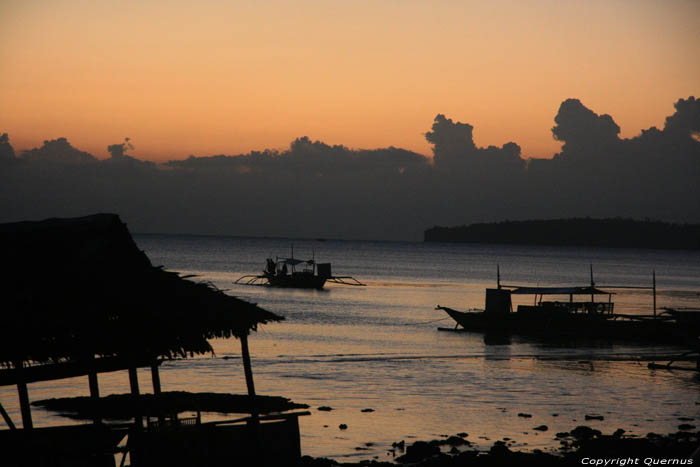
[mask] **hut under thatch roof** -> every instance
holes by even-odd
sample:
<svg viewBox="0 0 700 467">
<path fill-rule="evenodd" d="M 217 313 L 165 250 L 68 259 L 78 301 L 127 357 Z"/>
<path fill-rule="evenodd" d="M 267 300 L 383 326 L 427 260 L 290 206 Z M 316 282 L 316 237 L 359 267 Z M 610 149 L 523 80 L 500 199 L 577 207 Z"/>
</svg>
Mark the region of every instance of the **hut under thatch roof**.
<svg viewBox="0 0 700 467">
<path fill-rule="evenodd" d="M 155 267 L 132 239 L 124 223 L 114 214 L 98 214 L 80 218 L 0 224 L 0 251 L 6 276 L 2 283 L 2 326 L 0 330 L 0 368 L 0 385 L 17 385 L 24 431 L 33 428 L 26 384 L 88 374 L 91 397 L 99 398 L 97 375 L 101 372 L 129 369 L 132 394 L 139 394 L 136 367 L 151 366 L 154 392 L 160 393 L 158 360 L 212 352 L 208 339 L 216 337 L 235 337 L 240 339 L 246 380 L 251 401 L 255 399 L 247 337 L 259 324 L 280 321 L 282 317 L 250 303 L 228 295 L 209 284 L 190 281 L 160 267 Z M 0 404 L 0 413 L 12 429 L 14 425 Z"/>
<path fill-rule="evenodd" d="M 229 296 L 207 284 L 189 281 L 153 265 L 132 239 L 125 225 L 115 214 L 99 214 L 75 219 L 53 219 L 37 222 L 24 222 L 0 225 L 0 247 L 4 270 L 11 272 L 2 283 L 3 321 L 0 342 L 0 364 L 13 365 L 20 361 L 43 363 L 106 356 L 132 357 L 137 356 L 171 357 L 212 352 L 207 338 L 246 335 L 259 324 L 284 319 L 248 302 Z"/>
</svg>

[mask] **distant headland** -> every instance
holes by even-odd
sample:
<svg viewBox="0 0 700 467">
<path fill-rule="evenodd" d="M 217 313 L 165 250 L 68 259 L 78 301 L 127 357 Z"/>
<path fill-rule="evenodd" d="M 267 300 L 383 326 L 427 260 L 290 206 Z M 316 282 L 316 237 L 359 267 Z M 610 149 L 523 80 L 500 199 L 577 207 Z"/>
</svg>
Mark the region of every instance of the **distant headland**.
<svg viewBox="0 0 700 467">
<path fill-rule="evenodd" d="M 451 227 L 436 226 L 424 231 L 424 242 L 481 243 L 537 245 L 632 248 L 673 249 L 700 249 L 700 224 L 676 224 L 657 221 L 614 218 L 601 219 L 583 218 L 572 218 L 568 219 L 513 221 L 493 223 L 483 223 Z"/>
</svg>

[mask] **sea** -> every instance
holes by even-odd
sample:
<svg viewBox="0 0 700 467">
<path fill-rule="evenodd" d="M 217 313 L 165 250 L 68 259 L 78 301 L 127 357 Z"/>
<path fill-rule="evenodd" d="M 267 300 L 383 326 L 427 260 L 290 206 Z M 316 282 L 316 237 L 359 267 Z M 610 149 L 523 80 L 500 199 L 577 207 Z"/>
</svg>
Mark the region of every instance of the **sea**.
<svg viewBox="0 0 700 467">
<path fill-rule="evenodd" d="M 300 417 L 302 454 L 348 462 L 368 459 L 391 460 L 400 453 L 394 443 L 438 439 L 460 433 L 478 449 L 487 449 L 499 440 L 517 450 L 554 450 L 561 446 L 555 435 L 585 425 L 609 434 L 620 428 L 632 435 L 675 432 L 682 423 L 700 425 L 700 378 L 697 372 L 648 369 L 649 357 L 663 363 L 692 348 L 603 342 L 548 343 L 523 337 L 492 339 L 479 333 L 445 331 L 455 324 L 437 305 L 460 309 L 484 309 L 485 289 L 496 285 L 498 268 L 502 284 L 538 286 L 590 285 L 592 275 L 596 286 L 651 286 L 655 274 L 657 313 L 668 307 L 700 307 L 700 251 L 681 251 L 472 244 L 456 244 L 135 234 L 134 239 L 155 265 L 188 275 L 285 317 L 283 322 L 261 325 L 249 340 L 257 394 L 282 396 L 309 406 L 310 415 Z M 214 354 L 165 362 L 160 369 L 163 391 L 178 391 L 247 393 L 238 339 L 213 339 Z M 294 257 L 332 263 L 333 275 L 354 277 L 367 286 L 328 285 L 322 290 L 281 289 L 233 284 L 240 276 L 261 273 L 267 257 L 288 258 L 293 252 Z M 30 400 L 90 394 L 86 377 L 28 385 Z M 649 289 L 614 289 L 615 313 L 652 314 L 654 299 Z M 99 375 L 101 395 L 130 391 L 126 371 Z M 34 407 L 32 411 L 35 426 L 74 424 L 74 420 Z M 2 387 L 0 401 L 17 423 L 21 420 L 15 387 Z M 141 392 L 152 392 L 148 370 L 139 371 Z M 204 420 L 223 420 L 232 416 L 205 412 Z M 532 303 L 532 296 L 513 303 Z"/>
</svg>

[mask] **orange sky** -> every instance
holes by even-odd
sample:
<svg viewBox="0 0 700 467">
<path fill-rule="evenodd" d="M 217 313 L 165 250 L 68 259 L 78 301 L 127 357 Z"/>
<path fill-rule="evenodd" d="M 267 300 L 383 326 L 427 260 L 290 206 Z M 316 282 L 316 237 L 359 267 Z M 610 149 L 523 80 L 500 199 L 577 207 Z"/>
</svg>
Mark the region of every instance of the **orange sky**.
<svg viewBox="0 0 700 467">
<path fill-rule="evenodd" d="M 597 113 L 610 113 L 628 138 L 653 125 L 661 127 L 677 98 L 700 95 L 700 1 L 641 1 L 435 1 L 269 0 L 258 5 L 240 1 L 5 1 L 0 2 L 0 126 L 16 149 L 34 148 L 47 139 L 66 136 L 74 146 L 106 158 L 106 145 L 132 138 L 135 157 L 155 160 L 286 147 L 298 135 L 360 149 L 394 145 L 430 155 L 430 147 L 423 137 L 437 112 L 473 125 L 477 146 L 501 145 L 511 140 L 521 145 L 524 157 L 549 157 L 559 149 L 550 132 L 560 102 L 574 96 Z"/>
</svg>

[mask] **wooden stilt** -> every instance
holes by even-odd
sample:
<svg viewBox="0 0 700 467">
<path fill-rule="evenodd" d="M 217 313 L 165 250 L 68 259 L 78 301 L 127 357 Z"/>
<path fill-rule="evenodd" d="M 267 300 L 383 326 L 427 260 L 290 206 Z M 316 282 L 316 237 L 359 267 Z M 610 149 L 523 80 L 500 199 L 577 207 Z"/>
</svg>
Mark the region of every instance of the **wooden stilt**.
<svg viewBox="0 0 700 467">
<path fill-rule="evenodd" d="M 98 378 L 96 373 L 91 373 L 88 375 L 89 381 L 90 394 L 92 398 L 97 399 L 99 398 L 99 389 Z"/>
<path fill-rule="evenodd" d="M 153 389 L 154 395 L 158 395 L 162 393 L 159 371 L 159 364 L 157 361 L 151 365 L 151 373 Z M 158 420 L 160 424 L 165 424 L 165 415 L 159 411 L 158 414 Z"/>
<path fill-rule="evenodd" d="M 139 395 L 140 393 L 139 389 L 138 376 L 137 371 L 135 367 L 130 367 L 128 370 L 131 394 L 134 395 Z"/>
<path fill-rule="evenodd" d="M 249 396 L 253 399 L 256 397 L 250 356 L 248 344 L 247 335 L 240 336 L 241 343 L 242 355 L 245 377 Z"/>
<path fill-rule="evenodd" d="M 26 383 L 21 382 L 17 384 L 18 390 L 21 413 L 23 426 L 24 429 L 32 429 L 33 425 L 30 406 L 29 401 L 28 392 Z"/>
<path fill-rule="evenodd" d="M 138 397 L 140 395 L 137 371 L 135 367 L 130 367 L 128 370 L 129 378 L 131 393 L 134 397 Z M 135 424 L 138 429 L 143 429 L 143 418 L 140 414 L 135 417 Z"/>
<path fill-rule="evenodd" d="M 158 363 L 154 363 L 151 367 L 151 372 L 153 388 L 154 394 L 160 394 L 161 392 L 161 385 L 159 373 L 159 367 Z"/>
<path fill-rule="evenodd" d="M 595 304 L 594 306 L 595 301 L 595 297 L 594 290 L 595 284 L 593 276 L 593 272 L 592 263 L 590 265 L 590 270 L 591 290 L 591 308 L 590 312 L 591 314 L 595 312 Z"/>
<path fill-rule="evenodd" d="M 652 282 L 653 304 L 653 315 L 655 319 L 656 317 L 656 287 L 655 270 L 653 270 Z"/>
<path fill-rule="evenodd" d="M 18 380 L 17 384 L 20 407 L 22 419 L 23 427 L 26 430 L 33 428 L 27 385 L 22 376 L 23 372 L 23 361 L 18 361 L 13 365 L 18 373 Z"/>
<path fill-rule="evenodd" d="M 0 402 L 0 413 L 11 431 L 16 429 L 16 427 L 9 415 L 4 408 Z"/>
<path fill-rule="evenodd" d="M 241 342 L 242 356 L 244 368 L 245 378 L 251 405 L 251 420 L 250 425 L 253 431 L 253 435 L 259 452 L 262 448 L 262 435 L 258 411 L 255 399 L 256 397 L 250 356 L 248 344 L 247 335 L 245 334 L 240 337 Z"/>
<path fill-rule="evenodd" d="M 88 374 L 89 382 L 90 395 L 91 399 L 96 406 L 99 402 L 99 390 L 98 377 L 96 372 L 92 372 Z M 101 423 L 102 419 L 99 413 L 95 412 L 95 416 L 93 418 L 93 423 L 97 424 Z"/>
</svg>

